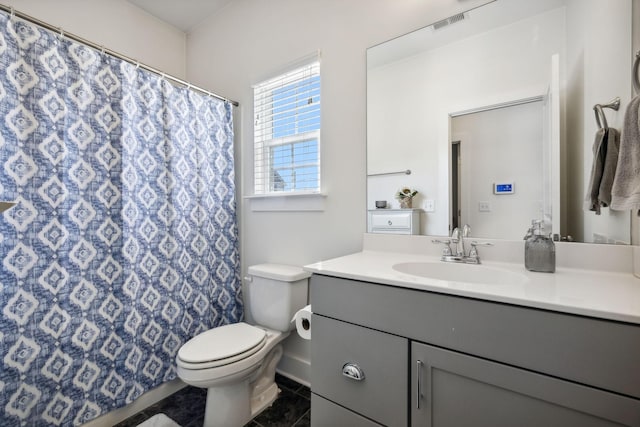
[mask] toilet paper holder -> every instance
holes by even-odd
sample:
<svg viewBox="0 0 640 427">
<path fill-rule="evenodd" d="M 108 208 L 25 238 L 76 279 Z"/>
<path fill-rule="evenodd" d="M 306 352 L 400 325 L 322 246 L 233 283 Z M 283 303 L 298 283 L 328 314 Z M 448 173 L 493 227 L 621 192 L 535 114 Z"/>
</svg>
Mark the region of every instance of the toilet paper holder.
<svg viewBox="0 0 640 427">
<path fill-rule="evenodd" d="M 292 317 L 292 322 L 295 322 L 295 328 L 299 336 L 303 339 L 307 340 L 311 339 L 311 319 L 312 313 L 310 304 L 297 311 L 293 318 Z"/>
<path fill-rule="evenodd" d="M 346 377 L 357 381 L 361 381 L 365 379 L 365 375 L 363 371 L 357 364 L 351 362 L 345 363 L 342 368 L 342 374 Z"/>
</svg>

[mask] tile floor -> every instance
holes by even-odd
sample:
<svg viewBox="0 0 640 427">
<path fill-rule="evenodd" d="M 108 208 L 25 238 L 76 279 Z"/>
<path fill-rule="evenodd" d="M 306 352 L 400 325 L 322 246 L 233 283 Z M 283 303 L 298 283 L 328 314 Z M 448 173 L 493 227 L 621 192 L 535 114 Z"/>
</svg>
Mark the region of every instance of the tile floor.
<svg viewBox="0 0 640 427">
<path fill-rule="evenodd" d="M 281 391 L 280 395 L 273 405 L 249 423 L 246 427 L 302 427 L 310 426 L 310 389 L 276 373 L 276 381 Z M 202 427 L 204 419 L 204 410 L 206 398 L 206 390 L 188 386 L 183 389 L 138 413 L 118 424 L 114 427 L 134 427 L 158 413 L 163 413 L 183 427 Z"/>
</svg>

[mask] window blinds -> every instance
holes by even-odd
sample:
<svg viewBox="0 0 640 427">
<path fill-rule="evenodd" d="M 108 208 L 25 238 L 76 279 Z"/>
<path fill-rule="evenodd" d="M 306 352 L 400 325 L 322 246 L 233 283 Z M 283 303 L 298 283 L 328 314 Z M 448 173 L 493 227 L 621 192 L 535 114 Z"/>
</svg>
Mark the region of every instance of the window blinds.
<svg viewBox="0 0 640 427">
<path fill-rule="evenodd" d="M 256 194 L 265 194 L 285 192 L 316 192 L 320 190 L 320 65 L 318 60 L 296 68 L 254 86 L 254 190 Z"/>
</svg>

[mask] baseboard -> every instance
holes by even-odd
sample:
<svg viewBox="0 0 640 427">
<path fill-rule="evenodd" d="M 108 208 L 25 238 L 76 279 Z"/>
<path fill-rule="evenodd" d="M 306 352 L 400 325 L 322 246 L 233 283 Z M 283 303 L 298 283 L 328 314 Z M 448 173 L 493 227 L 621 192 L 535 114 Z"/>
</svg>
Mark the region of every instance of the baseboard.
<svg viewBox="0 0 640 427">
<path fill-rule="evenodd" d="M 310 361 L 290 354 L 284 353 L 279 363 L 276 370 L 280 374 L 284 376 L 308 387 L 310 387 Z"/>
<path fill-rule="evenodd" d="M 130 417 L 174 393 L 185 387 L 187 385 L 178 378 L 176 378 L 153 389 L 145 393 L 133 402 L 126 406 L 107 413 L 88 422 L 82 427 L 110 427 L 125 420 Z"/>
</svg>

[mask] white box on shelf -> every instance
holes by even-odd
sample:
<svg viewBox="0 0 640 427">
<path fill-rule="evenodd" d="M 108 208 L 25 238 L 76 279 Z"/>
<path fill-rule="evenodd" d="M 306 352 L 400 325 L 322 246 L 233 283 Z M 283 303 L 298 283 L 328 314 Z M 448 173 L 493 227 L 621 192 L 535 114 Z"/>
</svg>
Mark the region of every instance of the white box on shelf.
<svg viewBox="0 0 640 427">
<path fill-rule="evenodd" d="M 369 210 L 368 227 L 368 233 L 401 234 L 420 235 L 420 214 L 423 209 L 375 209 Z"/>
</svg>

